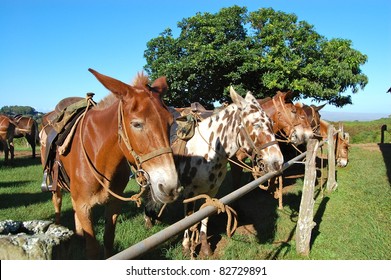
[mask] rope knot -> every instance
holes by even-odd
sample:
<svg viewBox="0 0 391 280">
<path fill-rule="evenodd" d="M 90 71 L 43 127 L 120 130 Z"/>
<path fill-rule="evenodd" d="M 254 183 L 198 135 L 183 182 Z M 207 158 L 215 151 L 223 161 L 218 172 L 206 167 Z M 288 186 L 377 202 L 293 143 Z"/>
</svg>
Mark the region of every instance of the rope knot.
<svg viewBox="0 0 391 280">
<path fill-rule="evenodd" d="M 228 218 L 226 229 L 228 238 L 229 237 L 230 239 L 232 235 L 235 231 L 237 227 L 237 213 L 233 208 L 228 205 L 223 204 L 220 200 L 216 198 L 212 198 L 209 196 L 205 194 L 201 194 L 192 198 L 186 199 L 182 203 L 187 203 L 195 201 L 201 199 L 205 199 L 205 203 L 201 205 L 200 209 L 201 209 L 207 206 L 212 206 L 216 208 L 218 214 L 222 213 L 226 213 Z M 199 223 L 195 224 L 190 230 L 194 232 L 196 230 Z"/>
</svg>

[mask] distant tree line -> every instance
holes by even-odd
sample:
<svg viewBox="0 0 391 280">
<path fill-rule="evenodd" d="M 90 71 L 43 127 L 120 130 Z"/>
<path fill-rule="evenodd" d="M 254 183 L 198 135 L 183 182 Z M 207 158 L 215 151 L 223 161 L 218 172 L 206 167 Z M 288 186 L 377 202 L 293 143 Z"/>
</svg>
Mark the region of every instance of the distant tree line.
<svg viewBox="0 0 391 280">
<path fill-rule="evenodd" d="M 13 117 L 17 115 L 21 115 L 31 117 L 39 123 L 44 113 L 36 111 L 36 109 L 30 106 L 22 106 L 14 105 L 12 106 L 4 106 L 0 108 L 0 114 L 4 114 Z"/>
</svg>

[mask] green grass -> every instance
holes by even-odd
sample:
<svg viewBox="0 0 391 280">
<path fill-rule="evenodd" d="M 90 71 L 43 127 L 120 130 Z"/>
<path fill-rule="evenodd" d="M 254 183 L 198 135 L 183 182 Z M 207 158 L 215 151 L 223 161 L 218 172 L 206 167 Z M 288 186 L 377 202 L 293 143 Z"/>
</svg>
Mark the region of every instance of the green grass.
<svg viewBox="0 0 391 280">
<path fill-rule="evenodd" d="M 225 233 L 225 218 L 223 214 L 211 217 L 209 224 L 210 241 L 215 252 L 212 259 L 253 259 L 306 260 L 310 259 L 323 260 L 368 260 L 391 259 L 391 197 L 390 176 L 391 172 L 390 153 L 383 155 L 373 144 L 371 149 L 354 144 L 350 151 L 350 161 L 347 167 L 337 169 L 338 188 L 332 193 L 323 195 L 318 184 L 316 191 L 316 199 L 314 213 L 314 220 L 317 224 L 312 233 L 311 252 L 308 258 L 296 255 L 295 232 L 301 196 L 303 180 L 298 180 L 284 195 L 284 210 L 277 210 L 277 201 L 269 194 L 259 189 L 253 191 L 233 204 L 239 215 L 240 228 L 230 240 Z M 39 159 L 31 159 L 27 157 L 16 157 L 13 167 L 3 165 L 3 156 L 1 153 L 0 166 L 0 220 L 10 219 L 23 221 L 37 219 L 55 219 L 50 193 L 41 193 L 42 170 Z M 181 217 L 182 209 L 179 203 L 174 204 L 165 210 L 162 223 L 150 230 L 144 229 L 143 211 L 132 203 L 124 203 L 123 211 L 118 220 L 115 242 L 115 251 L 121 251 L 163 229 L 175 220 L 170 216 Z M 186 259 L 181 252 L 181 235 L 178 235 L 140 258 L 147 259 Z M 68 192 L 64 194 L 62 220 L 65 226 L 74 229 L 72 208 Z M 99 206 L 94 211 L 97 236 L 102 243 L 104 226 L 103 215 L 103 207 Z M 70 259 L 84 259 L 83 241 L 74 237 L 72 241 Z M 229 173 L 221 191 L 221 195 L 231 191 Z M 127 188 L 128 195 L 138 190 L 131 183 Z"/>
<path fill-rule="evenodd" d="M 384 143 L 391 143 L 391 117 L 387 118 L 383 118 L 378 120 L 361 122 L 357 121 L 343 121 L 344 130 L 350 134 L 350 143 L 380 143 L 381 139 L 381 126 L 386 125 L 388 130 L 384 132 Z M 336 128 L 338 128 L 338 123 L 333 123 Z"/>
</svg>

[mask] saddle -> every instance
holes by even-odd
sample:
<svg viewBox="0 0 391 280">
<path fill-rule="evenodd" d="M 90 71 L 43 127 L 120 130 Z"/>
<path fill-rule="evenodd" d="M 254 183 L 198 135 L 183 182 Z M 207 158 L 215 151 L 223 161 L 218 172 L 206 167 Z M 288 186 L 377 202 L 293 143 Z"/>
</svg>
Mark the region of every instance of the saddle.
<svg viewBox="0 0 391 280">
<path fill-rule="evenodd" d="M 213 110 L 208 110 L 198 102 L 193 102 L 190 107 L 180 108 L 179 109 L 169 108 L 169 112 L 170 111 L 174 117 L 174 122 L 171 127 L 170 136 L 171 147 L 175 156 L 184 156 L 186 153 L 186 143 L 194 136 L 196 127 L 198 122 L 213 115 L 216 112 Z"/>
<path fill-rule="evenodd" d="M 78 123 L 88 107 L 90 101 L 94 106 L 96 102 L 92 101 L 93 93 L 88 93 L 86 98 L 78 97 L 71 97 L 63 99 L 56 105 L 55 110 L 45 115 L 45 121 L 44 128 L 40 131 L 41 144 L 45 149 L 45 154 L 43 155 L 44 177 L 41 186 L 41 191 L 55 191 L 57 188 L 57 184 L 60 176 L 61 182 L 65 182 L 65 185 L 69 186 L 69 179 L 58 157 L 68 153 L 71 145 L 74 133 Z"/>
</svg>

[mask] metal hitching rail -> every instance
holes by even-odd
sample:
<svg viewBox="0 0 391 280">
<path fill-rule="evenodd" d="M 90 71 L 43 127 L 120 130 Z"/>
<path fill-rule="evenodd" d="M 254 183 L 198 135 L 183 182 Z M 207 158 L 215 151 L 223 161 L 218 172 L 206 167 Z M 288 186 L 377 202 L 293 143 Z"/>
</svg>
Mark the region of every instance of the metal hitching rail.
<svg viewBox="0 0 391 280">
<path fill-rule="evenodd" d="M 150 250 L 154 248 L 187 229 L 209 216 L 217 212 L 217 209 L 213 206 L 207 206 L 190 215 L 155 234 L 110 257 L 108 260 L 124 260 L 135 259 Z M 283 164 L 282 170 L 268 173 L 261 177 L 256 179 L 225 196 L 219 199 L 223 204 L 228 205 L 256 188 L 261 184 L 274 177 L 281 174 L 285 170 L 302 159 L 306 156 L 306 152 L 304 152 Z M 319 145 L 319 147 L 324 144 L 324 140 Z"/>
</svg>

